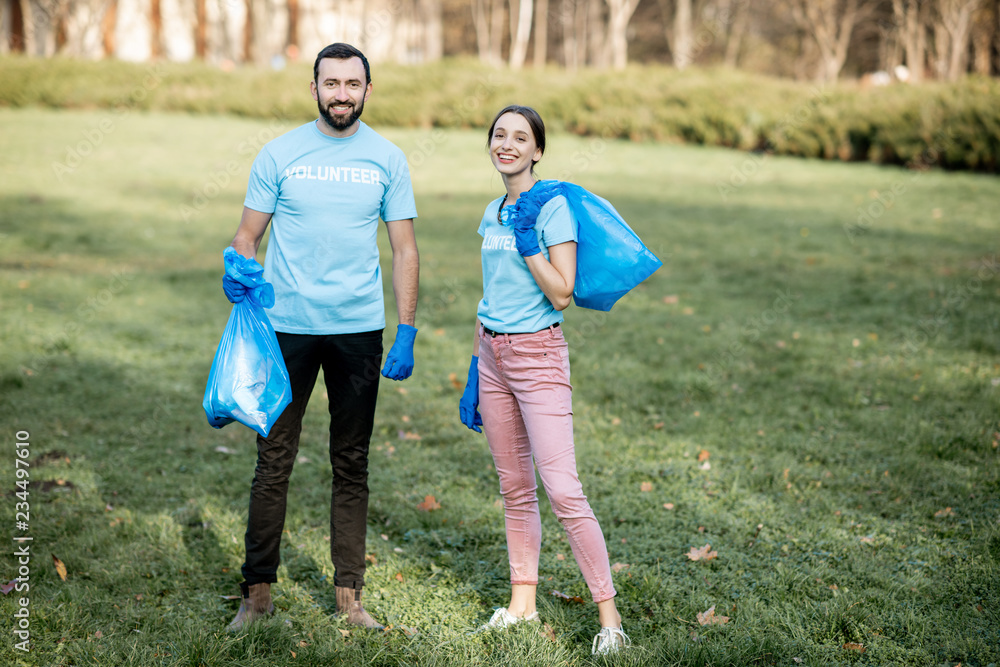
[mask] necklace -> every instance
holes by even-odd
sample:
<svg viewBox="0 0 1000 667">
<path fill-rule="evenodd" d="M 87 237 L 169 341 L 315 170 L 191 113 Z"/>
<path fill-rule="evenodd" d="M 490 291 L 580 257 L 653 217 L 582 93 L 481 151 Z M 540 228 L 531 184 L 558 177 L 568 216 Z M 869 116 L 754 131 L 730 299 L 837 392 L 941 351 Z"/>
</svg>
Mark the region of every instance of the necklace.
<svg viewBox="0 0 1000 667">
<path fill-rule="evenodd" d="M 501 213 L 504 207 L 507 200 L 508 196 L 509 195 L 505 194 L 502 200 L 498 209 L 497 216 L 497 220 L 498 224 L 504 225 L 501 218 Z"/>
</svg>

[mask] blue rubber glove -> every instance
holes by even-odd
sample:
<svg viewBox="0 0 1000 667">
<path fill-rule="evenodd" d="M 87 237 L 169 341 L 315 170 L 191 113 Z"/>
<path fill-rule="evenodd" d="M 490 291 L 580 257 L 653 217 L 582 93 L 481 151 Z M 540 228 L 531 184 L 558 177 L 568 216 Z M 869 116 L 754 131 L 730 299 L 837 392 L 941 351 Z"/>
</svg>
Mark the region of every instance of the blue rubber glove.
<svg viewBox="0 0 1000 667">
<path fill-rule="evenodd" d="M 268 308 L 273 307 L 275 298 L 273 286 L 263 279 L 263 268 L 255 259 L 243 257 L 231 245 L 224 252 L 225 273 L 223 277 L 223 288 L 228 300 L 234 303 L 242 301 L 249 296 L 253 304 Z"/>
<path fill-rule="evenodd" d="M 413 347 L 417 329 L 409 325 L 398 324 L 395 341 L 387 356 L 385 365 L 381 372 L 387 378 L 394 380 L 403 380 L 409 377 L 412 373 L 414 365 L 414 358 Z"/>
<path fill-rule="evenodd" d="M 479 397 L 479 389 L 478 356 L 473 356 L 469 367 L 467 383 L 459 405 L 461 422 L 472 430 L 481 433 L 482 417 L 478 411 Z"/>
<path fill-rule="evenodd" d="M 561 193 L 561 182 L 556 180 L 545 180 L 538 182 L 527 192 L 521 194 L 514 206 L 510 216 L 510 223 L 513 228 L 516 246 L 520 254 L 524 257 L 532 256 L 541 252 L 535 228 L 538 215 L 542 207 L 551 199 Z"/>
<path fill-rule="evenodd" d="M 238 303 L 244 300 L 248 288 L 244 285 L 228 275 L 224 273 L 223 280 L 223 290 L 228 300 L 233 303 Z"/>
</svg>

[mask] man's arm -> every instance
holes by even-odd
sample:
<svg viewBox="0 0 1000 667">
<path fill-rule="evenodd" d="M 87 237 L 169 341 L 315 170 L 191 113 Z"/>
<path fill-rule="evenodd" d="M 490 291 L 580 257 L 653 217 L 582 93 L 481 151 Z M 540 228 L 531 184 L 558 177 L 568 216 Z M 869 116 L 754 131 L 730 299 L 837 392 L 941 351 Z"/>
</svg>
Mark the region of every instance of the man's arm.
<svg viewBox="0 0 1000 667">
<path fill-rule="evenodd" d="M 256 259 L 256 255 L 267 227 L 272 217 L 272 213 L 265 213 L 244 207 L 239 226 L 231 245 L 240 255 L 250 259 Z"/>
<path fill-rule="evenodd" d="M 412 219 L 385 222 L 392 254 L 392 282 L 399 323 L 415 327 L 415 316 L 418 297 L 419 265 L 419 257 Z"/>
</svg>

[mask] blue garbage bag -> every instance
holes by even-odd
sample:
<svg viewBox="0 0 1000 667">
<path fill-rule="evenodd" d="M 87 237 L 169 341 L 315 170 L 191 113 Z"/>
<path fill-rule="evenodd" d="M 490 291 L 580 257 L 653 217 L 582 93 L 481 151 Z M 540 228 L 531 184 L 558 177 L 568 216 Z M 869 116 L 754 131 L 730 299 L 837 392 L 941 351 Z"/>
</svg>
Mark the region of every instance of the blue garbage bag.
<svg viewBox="0 0 1000 667">
<path fill-rule="evenodd" d="M 539 181 L 530 191 L 521 195 L 511 216 L 510 224 L 515 224 L 522 213 L 534 221 L 541 207 L 554 196 L 563 195 L 566 199 L 577 225 L 577 266 L 573 296 L 576 306 L 608 312 L 620 298 L 655 272 L 663 264 L 644 244 L 609 202 L 580 186 L 571 183 L 552 180 Z"/>
<path fill-rule="evenodd" d="M 237 420 L 266 437 L 274 423 L 291 400 L 290 380 L 274 330 L 264 310 L 274 306 L 274 287 L 263 280 L 260 264 L 228 250 L 225 256 L 227 274 L 248 286 L 245 299 L 234 304 L 211 367 L 203 401 L 203 405 L 209 424 L 217 429 Z"/>
</svg>

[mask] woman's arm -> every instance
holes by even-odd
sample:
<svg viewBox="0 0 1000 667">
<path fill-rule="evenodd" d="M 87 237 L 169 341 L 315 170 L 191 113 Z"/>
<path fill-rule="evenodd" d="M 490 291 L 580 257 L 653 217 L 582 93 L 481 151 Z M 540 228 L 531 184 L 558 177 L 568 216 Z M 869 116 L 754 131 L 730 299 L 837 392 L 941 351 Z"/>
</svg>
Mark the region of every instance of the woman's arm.
<svg viewBox="0 0 1000 667">
<path fill-rule="evenodd" d="M 571 302 L 575 283 L 577 242 L 570 241 L 549 247 L 549 257 L 547 261 L 543 253 L 538 253 L 524 258 L 531 273 L 540 288 L 556 310 L 564 310 Z"/>
</svg>

